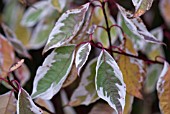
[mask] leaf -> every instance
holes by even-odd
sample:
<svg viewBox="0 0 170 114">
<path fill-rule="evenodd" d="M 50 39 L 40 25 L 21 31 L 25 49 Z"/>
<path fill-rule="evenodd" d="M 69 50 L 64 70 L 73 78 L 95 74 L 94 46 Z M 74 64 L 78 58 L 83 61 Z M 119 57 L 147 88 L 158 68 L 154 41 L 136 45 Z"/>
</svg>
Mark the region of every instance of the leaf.
<svg viewBox="0 0 170 114">
<path fill-rule="evenodd" d="M 124 82 L 126 83 L 127 91 L 130 94 L 141 99 L 144 97 L 142 95 L 141 92 L 143 86 L 145 71 L 144 66 L 145 68 L 145 66 L 142 60 L 140 60 L 128 57 L 128 56 L 121 55 L 118 61 L 118 64 L 123 74 Z M 125 52 L 130 54 L 138 56 L 136 55 L 138 55 L 133 46 L 133 44 L 130 39 L 126 38 L 125 41 L 125 50 L 124 50 Z"/>
<path fill-rule="evenodd" d="M 19 40 L 21 41 L 24 46 L 27 46 L 29 42 L 31 36 L 31 32 L 30 28 L 28 28 L 22 25 L 21 25 L 20 21 L 21 22 L 24 12 L 24 8 L 18 5 L 16 11 L 15 16 L 18 18 L 14 21 L 16 21 L 14 26 L 13 31 L 15 32 L 16 36 L 18 39 Z"/>
<path fill-rule="evenodd" d="M 47 17 L 49 18 L 45 18 L 40 21 L 35 28 L 32 35 L 31 39 L 29 43 L 29 49 L 38 49 L 44 46 L 47 40 L 48 36 L 50 33 L 54 25 L 54 22 L 56 18 L 52 15 L 51 15 L 49 16 Z M 57 14 L 51 13 L 55 15 Z"/>
<path fill-rule="evenodd" d="M 13 67 L 10 67 L 9 71 L 12 72 L 20 67 L 22 67 L 20 66 L 24 63 L 24 59 L 22 59 L 13 65 L 11 66 Z"/>
<path fill-rule="evenodd" d="M 101 103 L 99 103 L 95 105 L 94 106 L 90 112 L 88 113 L 91 114 L 116 114 L 116 112 L 107 104 Z"/>
<path fill-rule="evenodd" d="M 67 43 L 72 40 L 75 35 L 77 34 L 81 27 L 84 21 L 85 16 L 89 6 L 89 3 L 88 3 L 84 5 L 83 5 L 80 7 L 76 9 L 69 10 L 62 14 L 62 15 L 58 20 L 55 25 L 55 26 L 50 34 L 46 45 L 43 51 L 43 53 L 44 53 L 50 49 L 59 47 Z"/>
<path fill-rule="evenodd" d="M 9 69 L 13 63 L 15 59 L 15 56 L 13 48 L 10 42 L 8 42 L 4 36 L 0 34 L 0 77 L 1 77 L 5 78 L 7 75 Z"/>
<path fill-rule="evenodd" d="M 22 64 L 22 66 L 21 67 L 14 71 L 15 75 L 20 82 L 21 85 L 24 86 L 28 80 L 29 80 L 31 75 L 30 76 L 30 72 L 27 66 L 25 65 L 27 64 Z"/>
<path fill-rule="evenodd" d="M 107 51 L 103 50 L 102 51 L 99 56 L 97 62 L 96 71 L 95 84 L 98 96 L 104 100 L 108 102 L 108 103 L 118 114 L 122 114 L 124 109 L 125 104 L 126 86 L 123 80 L 123 77 L 121 72 L 116 62 L 115 61 Z"/>
<path fill-rule="evenodd" d="M 60 95 L 61 96 L 62 105 L 64 107 L 63 110 L 64 111 L 64 114 L 76 114 L 76 112 L 73 107 L 70 106 L 66 106 L 68 104 L 68 97 L 67 97 L 67 93 L 64 90 L 61 90 Z M 65 107 L 64 106 L 65 106 Z"/>
<path fill-rule="evenodd" d="M 145 93 L 149 94 L 150 93 L 154 92 L 154 91 L 156 88 L 156 84 L 162 68 L 162 66 L 158 64 L 152 64 L 154 65 L 150 65 L 147 69 L 146 79 L 144 89 Z"/>
<path fill-rule="evenodd" d="M 1 100 L 0 105 L 0 114 L 15 114 L 16 110 L 16 100 L 14 94 L 10 92 L 8 92 L 2 95 L 0 95 L 0 102 Z"/>
<path fill-rule="evenodd" d="M 4 22 L 9 26 L 13 28 L 15 23 L 15 22 L 13 21 L 17 19 L 16 12 L 18 7 L 17 6 L 18 4 L 16 0 L 9 0 L 11 1 L 3 0 L 6 2 L 5 6 L 3 10 L 3 22 Z"/>
<path fill-rule="evenodd" d="M 124 19 L 120 12 L 119 11 L 117 18 L 117 22 L 119 26 L 121 26 L 125 34 L 130 38 L 133 43 L 135 49 L 138 50 L 142 50 L 143 48 L 144 46 L 145 48 L 145 43 L 146 45 L 145 41 L 140 38 L 141 37 L 133 33 L 134 32 L 130 30 L 126 24 Z M 121 32 L 120 29 L 118 34 L 121 41 L 122 39 L 123 41 L 123 37 L 124 37 Z"/>
<path fill-rule="evenodd" d="M 159 105 L 160 109 L 163 114 L 169 114 L 170 112 L 170 106 L 169 101 L 170 97 L 169 93 L 170 95 L 170 87 L 169 89 L 170 81 L 170 67 L 169 65 L 165 60 L 163 69 L 159 77 L 157 84 L 157 90 L 159 101 Z"/>
<path fill-rule="evenodd" d="M 45 100 L 39 98 L 34 101 L 41 106 L 45 107 L 45 108 L 54 113 L 55 111 L 54 107 L 51 101 Z M 43 114 L 50 114 L 48 112 L 44 111 Z"/>
<path fill-rule="evenodd" d="M 123 114 L 131 114 L 133 101 L 134 101 L 134 96 L 130 95 L 131 94 L 126 93 L 126 97 L 125 100 L 126 98 L 125 105 L 125 106 Z"/>
<path fill-rule="evenodd" d="M 76 80 L 78 75 L 77 70 L 75 65 L 74 63 L 69 74 L 67 78 L 63 84 L 62 87 L 64 88 L 70 85 Z"/>
<path fill-rule="evenodd" d="M 76 88 L 71 97 L 71 99 L 69 103 L 70 106 L 87 105 L 88 105 L 94 102 L 99 99 L 99 98 L 96 91 L 95 86 L 95 69 L 97 61 L 97 59 L 93 59 L 93 60 L 89 62 L 84 71 L 82 74 L 82 76 L 79 86 Z"/>
<path fill-rule="evenodd" d="M 38 68 L 34 81 L 33 86 L 32 98 L 40 98 L 48 100 L 50 99 L 59 91 L 62 86 L 68 75 L 71 70 L 71 69 L 73 62 L 75 54 L 74 50 L 75 46 L 73 45 L 69 45 L 71 46 L 66 46 L 60 47 L 56 49 L 49 55 L 47 57 L 43 63 L 43 65 Z"/>
<path fill-rule="evenodd" d="M 27 92 L 26 92 L 22 87 L 19 91 L 17 105 L 17 114 L 43 114 L 43 112 L 40 108 L 36 106 L 31 98 Z"/>
<path fill-rule="evenodd" d="M 5 24 L 1 24 L 7 38 L 11 43 L 12 44 L 14 48 L 17 53 L 24 57 L 31 58 L 30 54 L 28 52 L 24 46 L 21 42 L 21 41 L 18 40 L 15 33 L 7 26 Z"/>
<path fill-rule="evenodd" d="M 170 1 L 168 0 L 161 0 L 159 6 L 159 7 L 161 14 L 165 21 L 168 26 L 170 26 L 170 18 L 169 14 L 170 8 Z"/>
<path fill-rule="evenodd" d="M 147 44 L 146 44 L 142 51 L 147 54 L 145 55 L 148 55 L 148 58 L 154 60 L 156 60 L 154 59 L 158 56 L 162 56 L 163 57 L 164 56 L 162 46 L 161 45 Z M 152 34 L 160 41 L 163 41 L 163 32 L 162 27 L 158 27 L 149 32 Z"/>
<path fill-rule="evenodd" d="M 103 29 L 101 28 L 99 29 L 98 27 L 97 32 L 97 37 L 100 43 L 101 42 L 102 43 L 104 47 L 108 48 L 109 46 L 109 41 L 107 32 Z M 111 43 L 114 44 L 117 39 L 117 32 L 115 27 L 112 27 L 110 32 L 111 34 Z M 114 19 L 111 15 L 108 14 L 108 20 L 109 26 L 116 24 L 115 20 Z M 105 19 L 103 19 L 100 24 L 100 26 L 106 26 Z"/>
<path fill-rule="evenodd" d="M 67 1 L 65 0 L 50 0 L 51 5 L 60 12 L 62 12 L 66 5 Z"/>
<path fill-rule="evenodd" d="M 152 5 L 153 1 L 154 0 L 132 0 L 135 7 L 135 12 L 133 16 L 134 17 L 138 17 L 142 15 L 148 10 L 149 10 Z"/>
<path fill-rule="evenodd" d="M 140 38 L 145 40 L 147 42 L 162 44 L 164 43 L 158 40 L 150 33 L 148 31 L 145 25 L 144 25 L 142 20 L 140 20 L 142 19 L 138 17 L 136 18 L 128 18 L 133 16 L 133 14 L 128 11 L 127 12 L 124 8 L 117 4 L 119 10 L 124 19 L 126 24 L 129 29 L 130 30 L 136 35 L 140 37 Z"/>
<path fill-rule="evenodd" d="M 91 46 L 90 43 L 84 43 L 86 44 L 82 44 L 82 45 L 77 51 L 75 60 L 75 64 L 78 71 L 78 75 L 80 75 L 81 68 L 83 67 L 87 60 L 91 50 Z"/>
<path fill-rule="evenodd" d="M 43 18 L 49 13 L 50 13 L 48 2 L 49 1 L 39 1 L 35 3 L 34 6 L 35 8 L 30 7 L 28 8 L 23 16 L 21 23 L 23 26 L 30 27 L 34 26 L 39 20 Z"/>
</svg>

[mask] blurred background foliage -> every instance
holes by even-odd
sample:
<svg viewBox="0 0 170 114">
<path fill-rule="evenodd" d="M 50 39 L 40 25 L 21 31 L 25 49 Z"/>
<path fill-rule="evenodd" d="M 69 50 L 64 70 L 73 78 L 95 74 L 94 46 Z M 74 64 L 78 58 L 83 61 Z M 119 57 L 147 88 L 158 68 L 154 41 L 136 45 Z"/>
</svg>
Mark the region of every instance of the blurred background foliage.
<svg viewBox="0 0 170 114">
<path fill-rule="evenodd" d="M 25 61 L 25 63 L 27 66 L 31 74 L 30 73 L 30 78 L 26 83 L 24 87 L 29 93 L 31 93 L 33 84 L 33 80 L 36 73 L 37 68 L 41 65 L 44 59 L 48 54 L 49 52 L 42 56 L 43 44 L 45 43 L 39 43 L 37 48 L 36 45 L 36 41 L 31 41 L 31 37 L 34 37 L 35 34 L 34 31 L 36 29 L 36 25 L 31 28 L 26 28 L 20 25 L 20 22 L 24 11 L 30 7 L 34 7 L 31 5 L 35 3 L 40 0 L 26 0 L 29 2 L 28 6 L 20 3 L 16 0 L 0 0 L 0 23 L 5 22 L 16 34 L 19 39 L 28 50 L 28 51 L 31 56 L 31 58 L 24 57 Z M 153 4 L 150 10 L 148 11 L 141 17 L 143 20 L 149 31 L 157 27 L 162 27 L 163 31 L 163 42 L 168 46 L 163 46 L 164 52 L 165 52 L 165 56 L 167 61 L 170 62 L 170 13 L 166 13 L 164 16 L 161 12 L 161 8 L 165 8 L 166 12 L 170 12 L 170 3 L 169 1 L 166 7 L 160 7 L 160 4 L 161 0 L 154 0 Z M 158 104 L 158 100 L 156 91 L 153 92 L 148 94 L 144 95 L 144 100 L 142 100 L 135 98 L 133 105 L 132 112 L 132 114 L 160 114 L 160 112 Z M 132 3 L 131 0 L 109 0 L 109 10 L 116 21 L 117 17 L 118 10 L 115 5 L 113 1 L 116 1 L 127 9 L 134 11 L 134 8 Z M 61 104 L 61 98 L 60 93 L 56 94 L 51 101 L 53 102 L 55 109 L 57 114 L 63 114 L 63 108 Z M 43 22 L 42 23 L 44 24 L 49 23 L 47 24 L 52 24 L 47 31 L 43 34 L 44 31 L 38 35 L 45 35 L 40 37 L 47 37 L 49 32 L 52 28 L 55 21 L 52 18 L 56 19 L 61 14 L 56 11 L 53 16 L 49 16 L 49 18 Z M 88 106 L 79 106 L 75 107 L 75 111 L 76 110 L 78 114 L 87 114 L 92 108 L 96 103 L 94 105 L 94 103 Z M 70 4 L 68 4 L 67 8 L 73 8 L 88 2 L 87 0 L 70 0 Z M 70 98 L 73 91 L 78 85 L 80 78 L 77 78 L 75 82 L 77 82 L 65 88 L 69 98 Z M 1 83 L 0 88 L 0 94 L 2 94 L 8 91 Z M 23 58 L 23 56 L 16 53 L 17 57 L 19 58 Z M 98 103 L 102 103 L 105 101 L 100 100 L 96 102 Z M 4 34 L 4 33 L 1 26 L 0 31 L 0 32 Z M 147 56 L 141 52 L 139 53 L 143 56 Z"/>
</svg>

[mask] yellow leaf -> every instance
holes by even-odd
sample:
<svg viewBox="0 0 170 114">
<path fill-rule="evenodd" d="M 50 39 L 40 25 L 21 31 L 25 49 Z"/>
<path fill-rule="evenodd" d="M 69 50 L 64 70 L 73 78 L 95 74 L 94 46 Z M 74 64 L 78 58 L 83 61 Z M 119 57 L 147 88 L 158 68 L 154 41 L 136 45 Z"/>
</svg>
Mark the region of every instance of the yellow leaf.
<svg viewBox="0 0 170 114">
<path fill-rule="evenodd" d="M 166 68 L 165 69 L 166 64 L 165 66 L 164 64 L 164 68 L 160 76 L 157 84 L 157 88 L 159 100 L 159 104 L 162 114 L 170 114 L 170 101 L 169 103 L 170 97 L 170 67 L 168 64 Z"/>
<path fill-rule="evenodd" d="M 141 99 L 144 97 L 142 95 L 141 92 L 143 84 L 145 71 L 144 69 L 145 65 L 144 65 L 143 61 L 137 59 L 131 58 L 127 56 L 121 55 L 118 61 L 119 66 L 123 74 L 124 82 L 126 83 L 127 91 L 130 94 Z M 130 39 L 126 38 L 125 43 L 126 54 L 127 53 L 131 53 L 129 54 L 137 55 L 137 52 L 136 52 Z"/>
<path fill-rule="evenodd" d="M 17 16 L 16 24 L 14 28 L 14 31 L 17 37 L 24 45 L 24 46 L 28 46 L 29 41 L 31 36 L 31 30 L 30 32 L 28 28 L 23 26 L 20 24 L 23 16 L 24 10 L 22 7 L 18 7 L 18 9 L 16 10 L 18 10 L 16 14 Z"/>
</svg>

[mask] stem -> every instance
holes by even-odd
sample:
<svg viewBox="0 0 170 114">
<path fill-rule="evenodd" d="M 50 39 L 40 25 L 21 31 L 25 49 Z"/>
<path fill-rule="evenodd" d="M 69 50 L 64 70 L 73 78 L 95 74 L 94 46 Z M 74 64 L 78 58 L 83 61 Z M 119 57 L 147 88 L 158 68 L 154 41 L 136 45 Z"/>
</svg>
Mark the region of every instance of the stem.
<svg viewBox="0 0 170 114">
<path fill-rule="evenodd" d="M 148 59 L 138 56 L 137 56 L 123 52 L 121 51 L 122 52 L 118 51 L 112 50 L 112 53 L 115 53 L 123 55 L 134 58 L 142 60 L 148 63 L 156 64 L 160 64 L 163 65 L 164 63 L 156 60 L 152 60 Z M 90 42 L 92 46 L 102 49 L 104 49 L 108 51 L 110 51 L 110 49 L 108 49 L 96 44 L 92 41 Z"/>
<path fill-rule="evenodd" d="M 109 49 L 109 51 L 112 57 L 113 57 L 111 46 L 112 46 L 111 42 L 111 38 L 110 29 L 107 16 L 106 14 L 105 5 L 106 2 L 102 2 L 102 8 L 105 20 L 106 24 L 106 30 L 108 35 L 109 41 L 109 46 L 110 44 Z"/>
</svg>

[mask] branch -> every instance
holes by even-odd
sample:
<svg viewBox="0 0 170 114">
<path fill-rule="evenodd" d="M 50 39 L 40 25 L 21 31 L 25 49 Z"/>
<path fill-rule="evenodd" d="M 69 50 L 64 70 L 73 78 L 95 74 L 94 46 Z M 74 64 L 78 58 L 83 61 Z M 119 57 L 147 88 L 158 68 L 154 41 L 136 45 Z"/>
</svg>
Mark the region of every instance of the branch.
<svg viewBox="0 0 170 114">
<path fill-rule="evenodd" d="M 134 58 L 142 60 L 148 63 L 156 64 L 160 64 L 163 65 L 164 63 L 156 60 L 152 60 L 138 56 L 126 53 L 126 52 L 123 51 L 119 52 L 121 51 L 112 50 L 112 53 L 115 53 L 123 55 Z M 92 46 L 102 49 L 104 49 L 108 51 L 110 51 L 110 49 L 108 49 L 96 44 L 92 41 L 90 42 Z"/>
<path fill-rule="evenodd" d="M 109 41 L 109 46 L 110 44 L 109 49 L 109 51 L 112 57 L 113 57 L 112 50 L 111 46 L 112 48 L 111 39 L 110 29 L 107 16 L 106 14 L 105 5 L 106 2 L 104 2 L 106 1 L 102 2 L 102 9 L 104 16 L 106 24 L 106 30 L 108 35 Z"/>
</svg>

